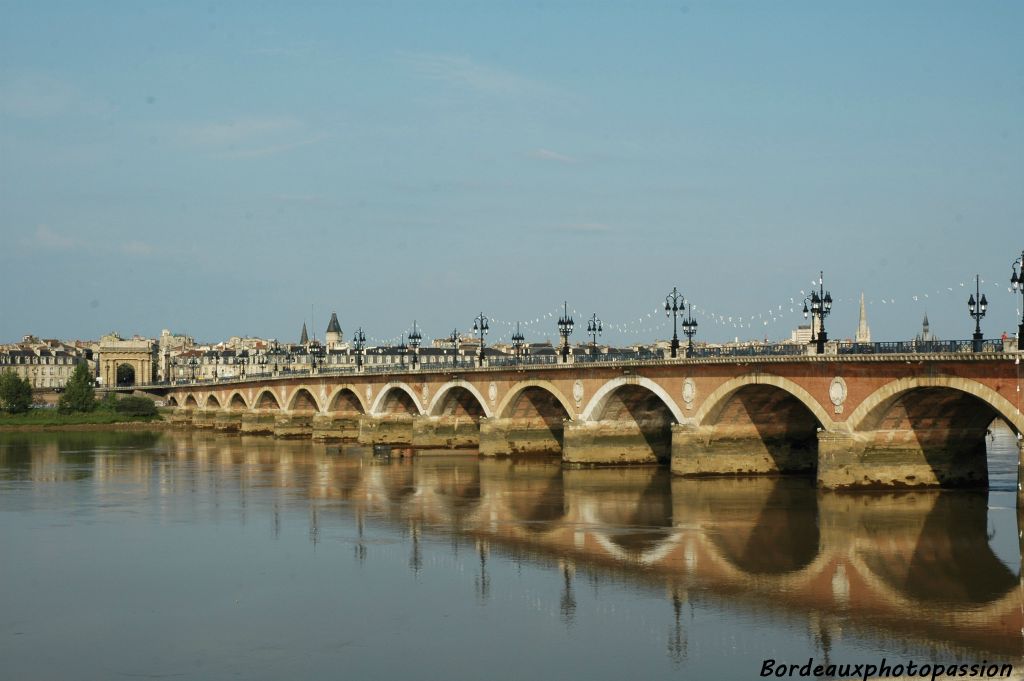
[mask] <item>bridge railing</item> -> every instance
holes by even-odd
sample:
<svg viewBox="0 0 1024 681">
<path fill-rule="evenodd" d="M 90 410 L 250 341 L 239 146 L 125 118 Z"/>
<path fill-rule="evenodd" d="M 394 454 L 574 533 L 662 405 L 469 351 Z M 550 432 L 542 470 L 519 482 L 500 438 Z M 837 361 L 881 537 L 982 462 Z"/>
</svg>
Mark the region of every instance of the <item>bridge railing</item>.
<svg viewBox="0 0 1024 681">
<path fill-rule="evenodd" d="M 729 347 L 696 347 L 690 355 L 691 358 L 719 357 L 746 356 L 797 356 L 806 354 L 808 346 L 801 344 L 774 344 L 768 345 Z"/>
<path fill-rule="evenodd" d="M 949 340 L 947 341 L 906 341 L 867 343 L 847 342 L 839 342 L 837 348 L 838 354 L 864 354 L 868 355 L 887 354 L 942 353 L 970 353 L 974 351 L 974 340 Z M 986 339 L 981 342 L 981 352 L 1004 352 L 1004 342 L 999 339 Z"/>
</svg>

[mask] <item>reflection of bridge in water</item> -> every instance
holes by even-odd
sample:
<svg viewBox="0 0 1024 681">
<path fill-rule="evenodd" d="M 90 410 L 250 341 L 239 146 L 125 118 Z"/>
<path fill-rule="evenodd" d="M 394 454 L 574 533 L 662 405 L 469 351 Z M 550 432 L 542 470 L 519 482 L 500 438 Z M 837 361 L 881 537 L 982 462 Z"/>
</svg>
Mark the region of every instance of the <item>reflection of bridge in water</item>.
<svg viewBox="0 0 1024 681">
<path fill-rule="evenodd" d="M 985 492 L 822 493 L 806 480 L 780 478 L 685 479 L 656 468 L 564 470 L 557 465 L 508 459 L 430 458 L 383 460 L 365 455 L 337 455 L 323 445 L 250 438 L 225 438 L 198 433 L 166 437 L 167 457 L 98 455 L 89 463 L 97 494 L 104 494 L 107 482 L 122 495 L 124 476 L 143 484 L 138 493 L 158 496 L 198 488 L 215 488 L 220 495 L 267 487 L 292 507 L 314 503 L 311 523 L 325 522 L 324 506 L 338 503 L 362 522 L 372 517 L 413 529 L 469 537 L 488 547 L 517 556 L 604 572 L 664 590 L 676 603 L 690 599 L 712 599 L 723 604 L 807 616 L 820 627 L 847 628 L 866 636 L 904 639 L 960 650 L 1019 656 L 1024 624 L 1019 576 L 998 558 L 989 545 L 987 496 Z M 35 479 L 56 479 L 68 465 L 53 448 L 33 448 L 22 474 Z"/>
</svg>

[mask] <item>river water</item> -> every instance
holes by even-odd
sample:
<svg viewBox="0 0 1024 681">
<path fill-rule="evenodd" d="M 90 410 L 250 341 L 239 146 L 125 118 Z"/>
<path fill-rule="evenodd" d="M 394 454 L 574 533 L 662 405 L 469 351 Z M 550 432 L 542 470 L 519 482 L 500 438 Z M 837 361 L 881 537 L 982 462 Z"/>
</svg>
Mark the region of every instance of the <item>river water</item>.
<svg viewBox="0 0 1024 681">
<path fill-rule="evenodd" d="M 220 679 L 755 679 L 767 658 L 786 663 L 966 662 L 1020 663 L 1024 648 L 1016 501 L 1016 456 L 1012 433 L 996 429 L 988 449 L 992 489 L 987 492 L 822 493 L 805 479 L 678 479 L 657 468 L 564 470 L 553 461 L 482 460 L 472 455 L 424 454 L 196 433 L 0 433 L 0 678 L 17 680 L 151 678 Z"/>
</svg>

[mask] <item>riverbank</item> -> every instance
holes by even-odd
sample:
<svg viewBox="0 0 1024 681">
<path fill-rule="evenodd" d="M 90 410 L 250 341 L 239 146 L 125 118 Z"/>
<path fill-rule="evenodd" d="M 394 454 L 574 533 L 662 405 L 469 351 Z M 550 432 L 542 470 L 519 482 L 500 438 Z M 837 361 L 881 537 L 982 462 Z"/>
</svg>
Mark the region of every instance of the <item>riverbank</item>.
<svg viewBox="0 0 1024 681">
<path fill-rule="evenodd" d="M 172 424 L 161 416 L 133 417 L 107 411 L 97 411 L 86 413 L 62 414 L 52 410 L 34 410 L 28 413 L 15 415 L 0 414 L 0 432 L 78 431 L 129 430 L 156 430 L 168 427 Z"/>
</svg>

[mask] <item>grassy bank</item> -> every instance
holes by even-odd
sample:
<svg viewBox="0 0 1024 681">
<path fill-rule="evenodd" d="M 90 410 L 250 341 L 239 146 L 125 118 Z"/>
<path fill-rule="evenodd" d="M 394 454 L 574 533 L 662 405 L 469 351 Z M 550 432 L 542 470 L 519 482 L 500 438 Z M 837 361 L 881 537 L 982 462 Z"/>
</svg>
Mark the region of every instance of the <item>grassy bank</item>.
<svg viewBox="0 0 1024 681">
<path fill-rule="evenodd" d="M 158 424 L 162 422 L 161 415 L 143 416 L 128 415 L 106 410 L 99 410 L 83 413 L 73 413 L 63 414 L 53 409 L 32 409 L 28 412 L 23 414 L 12 414 L 0 413 L 0 429 L 19 429 L 28 428 L 80 426 L 98 426 L 132 424 Z"/>
</svg>

